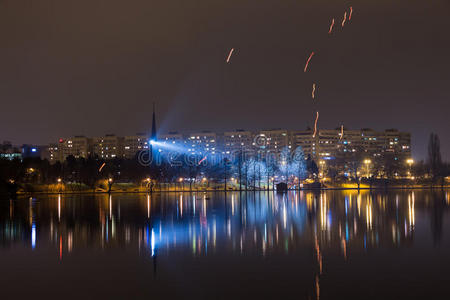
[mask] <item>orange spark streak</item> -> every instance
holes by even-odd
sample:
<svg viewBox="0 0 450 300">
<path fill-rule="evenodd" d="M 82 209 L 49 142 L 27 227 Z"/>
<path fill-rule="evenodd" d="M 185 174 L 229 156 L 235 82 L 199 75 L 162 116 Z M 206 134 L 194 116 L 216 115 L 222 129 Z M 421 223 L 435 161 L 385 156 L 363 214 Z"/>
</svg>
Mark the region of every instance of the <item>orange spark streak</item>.
<svg viewBox="0 0 450 300">
<path fill-rule="evenodd" d="M 335 23 L 335 19 L 333 17 L 329 30 L 329 32 L 327 33 L 331 34 Z"/>
<path fill-rule="evenodd" d="M 230 51 L 228 56 L 226 62 L 229 63 L 232 55 L 234 51 L 234 49 L 233 47 Z"/>
<path fill-rule="evenodd" d="M 316 84 L 314 83 L 313 82 L 312 96 L 313 99 L 315 99 Z"/>
<path fill-rule="evenodd" d="M 316 118 L 315 120 L 314 131 L 313 138 L 316 136 L 317 132 L 317 125 L 319 116 L 319 112 L 317 110 L 316 114 Z"/>
<path fill-rule="evenodd" d="M 98 173 L 99 172 L 101 172 L 104 167 L 106 164 L 107 163 L 103 163 L 99 169 Z"/>
<path fill-rule="evenodd" d="M 351 8 L 350 6 L 350 12 L 348 20 L 350 21 L 352 16 L 353 10 L 352 6 Z"/>
<path fill-rule="evenodd" d="M 306 63 L 304 70 L 304 72 L 306 72 L 308 68 L 308 66 L 312 58 L 315 53 L 313 52 L 312 52 L 309 57 Z"/>
<path fill-rule="evenodd" d="M 347 16 L 347 11 L 346 13 L 345 11 L 344 16 L 342 23 L 342 26 L 343 28 L 346 22 Z"/>
<path fill-rule="evenodd" d="M 60 236 L 59 247 L 59 257 L 61 261 L 62 259 L 62 236 Z"/>
<path fill-rule="evenodd" d="M 316 294 L 317 300 L 321 299 L 320 298 L 320 290 L 319 277 L 320 276 L 316 275 Z"/>
<path fill-rule="evenodd" d="M 344 132 L 344 127 L 345 126 L 341 125 L 341 129 L 340 140 L 344 139 L 343 138 Z"/>
<path fill-rule="evenodd" d="M 207 157 L 205 156 L 204 158 L 199 161 L 198 165 L 199 165 L 205 160 L 206 160 Z"/>
</svg>

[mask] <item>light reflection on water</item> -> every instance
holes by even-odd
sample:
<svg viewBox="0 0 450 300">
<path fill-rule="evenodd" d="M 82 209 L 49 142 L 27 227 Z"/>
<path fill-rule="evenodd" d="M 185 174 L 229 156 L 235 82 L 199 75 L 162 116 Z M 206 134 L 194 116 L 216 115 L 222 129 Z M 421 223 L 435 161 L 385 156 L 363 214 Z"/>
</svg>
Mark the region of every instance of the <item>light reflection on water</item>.
<svg viewBox="0 0 450 300">
<path fill-rule="evenodd" d="M 18 264 L 24 259 L 16 254 L 43 253 L 39 260 L 50 261 L 56 258 L 61 264 L 72 258 L 82 265 L 88 255 L 112 254 L 117 262 L 124 261 L 123 254 L 139 259 L 136 264 L 149 264 L 153 267 L 146 271 L 155 279 L 158 270 L 163 270 L 164 274 L 174 276 L 180 270 L 167 268 L 174 260 L 197 270 L 189 280 L 209 282 L 208 273 L 226 269 L 228 264 L 233 266 L 233 280 L 248 282 L 261 269 L 249 261 L 255 260 L 265 264 L 266 275 L 285 269 L 287 274 L 294 272 L 289 265 L 301 256 L 309 263 L 302 270 L 300 265 L 298 271 L 312 282 L 304 281 L 299 298 L 317 299 L 332 295 L 334 281 L 323 286 L 322 282 L 328 277 L 349 275 L 352 260 L 369 259 L 376 249 L 386 249 L 393 258 L 397 254 L 393 249 L 415 249 L 413 253 L 432 256 L 439 253 L 439 249 L 449 250 L 445 227 L 448 227 L 449 195 L 444 191 L 394 191 L 388 192 L 346 191 L 308 192 L 301 191 L 277 194 L 271 192 L 247 193 L 179 193 L 163 194 L 63 195 L 38 196 L 0 202 L 0 254 L 5 261 L 10 258 Z M 379 261 L 362 261 L 374 269 Z M 65 273 L 65 269 L 60 265 L 52 271 Z M 206 267 L 198 267 L 203 259 L 210 264 Z M 275 259 L 283 261 L 276 264 L 267 262 Z M 295 291 L 289 288 L 283 292 L 290 294 Z M 332 268 L 339 264 L 339 272 Z M 161 277 L 159 283 L 167 283 Z M 134 269 L 131 265 L 123 270 Z M 275 283 L 273 278 L 267 282 Z M 258 282 L 265 281 L 259 277 Z"/>
</svg>

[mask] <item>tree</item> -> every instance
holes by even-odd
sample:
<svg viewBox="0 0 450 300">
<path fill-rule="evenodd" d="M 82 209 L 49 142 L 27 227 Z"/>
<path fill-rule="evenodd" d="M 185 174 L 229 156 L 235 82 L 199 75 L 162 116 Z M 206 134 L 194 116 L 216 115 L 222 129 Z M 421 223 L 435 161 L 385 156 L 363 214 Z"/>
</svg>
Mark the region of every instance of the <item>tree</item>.
<svg viewBox="0 0 450 300">
<path fill-rule="evenodd" d="M 429 171 L 432 177 L 433 182 L 439 177 L 442 175 L 442 162 L 440 150 L 440 142 L 439 138 L 437 134 L 431 133 L 428 146 L 428 159 Z"/>
<path fill-rule="evenodd" d="M 298 179 L 298 189 L 300 186 L 300 181 L 306 178 L 307 174 L 305 159 L 305 157 L 302 149 L 299 145 L 295 150 L 293 154 L 290 166 L 291 173 L 295 175 Z"/>
</svg>

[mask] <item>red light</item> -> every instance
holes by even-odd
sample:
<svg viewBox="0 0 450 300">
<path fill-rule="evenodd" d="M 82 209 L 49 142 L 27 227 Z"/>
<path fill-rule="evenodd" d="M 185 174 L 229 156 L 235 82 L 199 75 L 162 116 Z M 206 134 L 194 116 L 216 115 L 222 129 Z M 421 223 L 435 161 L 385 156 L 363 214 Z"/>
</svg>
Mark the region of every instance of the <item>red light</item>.
<svg viewBox="0 0 450 300">
<path fill-rule="evenodd" d="M 59 140 L 59 143 L 63 143 L 64 141 L 61 137 Z"/>
</svg>

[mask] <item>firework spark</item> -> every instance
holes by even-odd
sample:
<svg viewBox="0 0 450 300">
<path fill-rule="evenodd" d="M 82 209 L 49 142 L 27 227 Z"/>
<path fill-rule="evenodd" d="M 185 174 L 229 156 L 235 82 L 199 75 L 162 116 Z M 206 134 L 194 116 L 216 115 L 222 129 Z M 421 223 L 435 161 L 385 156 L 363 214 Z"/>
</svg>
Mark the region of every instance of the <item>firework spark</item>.
<svg viewBox="0 0 450 300">
<path fill-rule="evenodd" d="M 314 83 L 313 82 L 312 93 L 312 99 L 316 99 L 315 98 L 316 84 Z"/>
<path fill-rule="evenodd" d="M 335 23 L 335 19 L 333 18 L 330 26 L 328 34 L 331 34 Z"/>
<path fill-rule="evenodd" d="M 106 164 L 107 163 L 103 163 L 99 169 L 98 172 L 100 173 Z"/>
<path fill-rule="evenodd" d="M 347 16 L 347 11 L 346 13 L 345 11 L 344 16 L 342 23 L 342 26 L 343 28 L 346 22 Z"/>
<path fill-rule="evenodd" d="M 319 112 L 317 110 L 316 114 L 316 118 L 315 120 L 314 129 L 313 138 L 315 138 L 317 133 L 317 125 L 319 116 Z"/>
<path fill-rule="evenodd" d="M 198 162 L 198 166 L 199 165 L 208 158 L 207 157 L 206 155 L 205 157 Z"/>
<path fill-rule="evenodd" d="M 344 132 L 344 127 L 342 124 L 341 127 L 340 140 L 344 139 L 343 138 Z"/>
<path fill-rule="evenodd" d="M 353 9 L 354 8 L 350 7 L 350 12 L 348 20 L 350 21 L 352 17 Z"/>
<path fill-rule="evenodd" d="M 229 63 L 232 55 L 234 51 L 234 49 L 233 47 L 230 51 L 228 56 L 226 62 Z"/>
<path fill-rule="evenodd" d="M 312 52 L 309 57 L 306 63 L 304 70 L 304 72 L 306 72 L 308 68 L 310 62 L 315 53 L 313 52 Z"/>
</svg>

